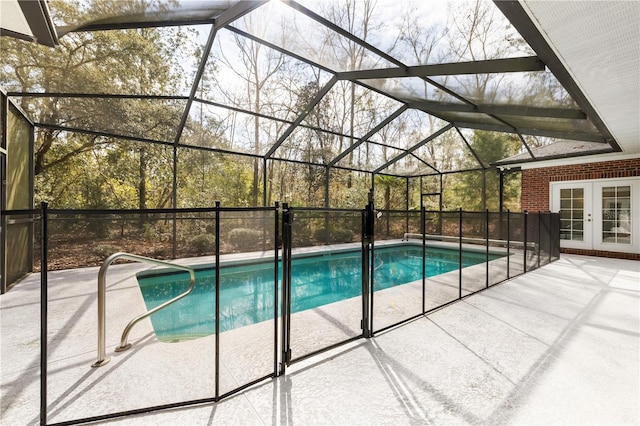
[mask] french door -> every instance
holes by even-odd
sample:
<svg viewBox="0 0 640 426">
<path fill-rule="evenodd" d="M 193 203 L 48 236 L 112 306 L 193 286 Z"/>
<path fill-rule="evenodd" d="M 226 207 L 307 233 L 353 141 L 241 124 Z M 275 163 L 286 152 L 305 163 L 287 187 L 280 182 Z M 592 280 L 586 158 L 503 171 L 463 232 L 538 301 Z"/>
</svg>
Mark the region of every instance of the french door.
<svg viewBox="0 0 640 426">
<path fill-rule="evenodd" d="M 560 235 L 561 247 L 581 249 L 636 253 L 640 251 L 640 179 L 636 178 L 626 179 L 607 179 L 595 181 L 576 181 L 551 183 L 551 211 L 560 213 Z"/>
</svg>

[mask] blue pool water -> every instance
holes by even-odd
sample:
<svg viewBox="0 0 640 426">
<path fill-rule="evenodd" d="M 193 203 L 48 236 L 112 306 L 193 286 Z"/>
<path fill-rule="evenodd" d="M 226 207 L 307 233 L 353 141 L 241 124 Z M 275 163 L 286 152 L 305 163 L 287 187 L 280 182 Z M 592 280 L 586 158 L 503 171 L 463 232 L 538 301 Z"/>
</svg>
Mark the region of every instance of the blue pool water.
<svg viewBox="0 0 640 426">
<path fill-rule="evenodd" d="M 292 313 L 301 311 L 361 295 L 361 252 L 357 251 L 321 254 L 292 259 Z M 260 322 L 273 319 L 274 309 L 274 262 L 224 267 L 220 268 L 220 330 L 225 331 Z M 191 294 L 150 317 L 158 339 L 162 341 L 171 341 L 202 337 L 215 333 L 215 272 L 213 268 L 196 270 L 196 285 Z M 375 249 L 375 291 L 421 280 L 422 246 L 403 245 Z M 188 273 L 171 271 L 159 273 L 155 270 L 153 275 L 142 273 L 138 275 L 139 285 L 148 310 L 184 292 L 189 286 Z M 458 269 L 458 251 L 428 248 L 425 275 L 429 277 Z M 463 267 L 485 262 L 485 253 L 463 252 Z M 490 260 L 498 257 L 490 255 Z"/>
</svg>

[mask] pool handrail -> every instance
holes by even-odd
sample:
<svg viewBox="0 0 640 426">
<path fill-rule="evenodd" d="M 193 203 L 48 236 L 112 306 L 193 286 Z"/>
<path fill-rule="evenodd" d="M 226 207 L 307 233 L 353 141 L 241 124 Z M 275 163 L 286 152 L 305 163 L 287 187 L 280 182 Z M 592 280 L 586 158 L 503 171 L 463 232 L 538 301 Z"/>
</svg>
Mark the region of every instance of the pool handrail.
<svg viewBox="0 0 640 426">
<path fill-rule="evenodd" d="M 190 284 L 188 289 L 179 295 L 165 302 L 141 315 L 137 316 L 128 323 L 123 332 L 120 344 L 115 350 L 117 352 L 124 351 L 132 346 L 126 342 L 128 335 L 132 327 L 141 320 L 190 294 L 195 285 L 195 270 L 190 267 L 128 253 L 121 252 L 117 252 L 108 257 L 101 266 L 98 275 L 98 340 L 97 361 L 91 365 L 93 368 L 102 366 L 109 362 L 110 359 L 106 357 L 106 347 L 105 343 L 106 337 L 106 274 L 109 265 L 118 259 L 124 259 L 182 270 L 189 272 L 190 276 Z"/>
</svg>

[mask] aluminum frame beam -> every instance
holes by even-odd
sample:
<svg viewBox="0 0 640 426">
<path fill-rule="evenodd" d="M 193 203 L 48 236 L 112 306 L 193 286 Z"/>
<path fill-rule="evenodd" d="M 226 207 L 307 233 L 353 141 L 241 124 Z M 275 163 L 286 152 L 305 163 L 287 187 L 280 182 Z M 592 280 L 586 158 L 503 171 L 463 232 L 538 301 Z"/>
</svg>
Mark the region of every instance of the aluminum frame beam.
<svg viewBox="0 0 640 426">
<path fill-rule="evenodd" d="M 215 25 L 217 29 L 227 26 L 230 23 L 251 12 L 257 8 L 268 2 L 269 0 L 244 0 L 238 2 L 226 10 L 216 17 L 215 21 Z"/>
<path fill-rule="evenodd" d="M 509 115 L 531 117 L 539 117 L 569 119 L 577 119 L 586 120 L 587 116 L 583 111 L 576 109 L 557 108 L 535 107 L 520 105 L 493 105 L 479 104 L 474 107 L 468 104 L 451 103 L 431 101 L 421 101 L 419 102 L 408 102 L 411 108 L 419 109 L 427 113 L 452 112 L 461 112 L 480 113 L 498 115 Z"/>
<path fill-rule="evenodd" d="M 425 139 L 418 143 L 414 145 L 409 149 L 405 152 L 398 155 L 383 165 L 373 171 L 374 175 L 395 163 L 406 156 L 412 153 L 427 143 L 443 134 L 455 126 L 451 122 L 448 125 L 440 129 Z"/>
<path fill-rule="evenodd" d="M 265 158 L 270 158 L 273 154 L 281 145 L 301 123 L 314 108 L 324 97 L 338 81 L 334 75 L 306 106 L 296 119 L 278 139 L 265 155 Z"/>
<path fill-rule="evenodd" d="M 543 71 L 546 65 L 536 56 L 524 57 L 451 63 L 422 65 L 416 66 L 350 71 L 338 73 L 338 78 L 342 80 L 355 80 L 412 77 L 423 77 L 434 76 L 502 73 L 535 71 Z"/>
<path fill-rule="evenodd" d="M 373 135 L 379 131 L 388 124 L 408 109 L 407 105 L 403 105 L 399 108 L 377 125 L 365 135 L 354 143 L 354 144 L 340 154 L 330 162 L 326 166 L 331 167 L 341 160 L 356 149 L 359 146 L 366 141 Z"/>
<path fill-rule="evenodd" d="M 13 97 L 53 98 L 84 98 L 107 99 L 130 99 L 153 100 L 188 100 L 189 96 L 182 96 L 178 95 L 174 96 L 168 95 L 153 95 L 131 94 L 120 94 L 90 93 L 74 93 L 52 92 L 8 92 L 8 96 Z"/>
<path fill-rule="evenodd" d="M 206 64 L 210 54 L 217 32 L 217 26 L 212 24 L 207 41 L 203 50 L 202 56 L 195 75 L 188 100 L 182 115 L 180 123 L 177 130 L 174 145 L 177 146 L 180 140 L 193 103 L 197 93 L 199 85 L 205 70 Z"/>
<path fill-rule="evenodd" d="M 106 30 L 127 29 L 154 28 L 180 26 L 205 25 L 210 25 L 214 24 L 219 28 L 224 27 L 230 23 L 255 9 L 269 0 L 254 0 L 246 1 L 242 0 L 217 15 L 213 15 L 207 18 L 191 19 L 161 20 L 122 22 L 101 22 L 89 23 L 80 27 L 66 26 L 58 27 L 57 30 L 61 37 L 72 32 L 89 32 Z M 32 1 L 26 0 L 25 3 L 32 3 Z"/>
<path fill-rule="evenodd" d="M 346 30 L 335 24 L 329 20 L 321 16 L 293 0 L 282 0 L 282 2 L 293 8 L 295 10 L 303 14 L 344 37 L 354 42 L 369 51 L 374 53 L 384 59 L 399 66 L 405 66 L 399 60 L 370 44 Z"/>
<path fill-rule="evenodd" d="M 454 127 L 459 135 L 462 139 L 466 146 L 472 154 L 478 163 L 480 167 L 485 168 L 487 168 L 487 166 L 483 161 L 477 154 L 470 144 L 467 139 L 462 133 L 458 127 Z"/>
<path fill-rule="evenodd" d="M 590 156 L 600 154 L 604 154 L 616 152 L 614 149 L 607 144 L 603 144 L 603 149 L 599 150 L 589 151 L 588 153 L 580 152 L 561 154 L 547 156 L 538 158 L 538 157 L 531 158 L 505 162 L 501 162 L 495 166 L 498 167 L 505 167 L 514 164 L 530 163 L 540 161 L 545 161 L 557 159 L 561 159 L 581 157 Z"/>
<path fill-rule="evenodd" d="M 521 133 L 518 133 L 518 136 L 521 142 L 533 160 L 534 159 L 536 158 L 528 144 L 523 137 Z"/>
<path fill-rule="evenodd" d="M 433 170 L 438 173 L 440 173 L 440 171 L 434 167 L 429 163 L 416 155 L 416 154 L 412 152 L 408 154 L 425 165 Z"/>
<path fill-rule="evenodd" d="M 567 132 L 551 130 L 532 129 L 530 128 L 501 126 L 464 122 L 460 122 L 454 121 L 453 124 L 458 127 L 480 130 L 494 131 L 508 133 L 518 133 L 536 136 L 549 137 L 553 138 L 574 140 L 607 144 L 608 141 L 604 139 L 602 135 L 582 132 Z"/>
<path fill-rule="evenodd" d="M 510 22 L 523 38 L 542 60 L 560 83 L 571 96 L 578 105 L 587 115 L 602 135 L 602 139 L 612 147 L 614 151 L 621 152 L 622 148 L 615 140 L 605 124 L 564 65 L 550 46 L 545 39 L 519 2 L 514 0 L 504 0 L 498 1 L 494 0 L 494 3 Z"/>
</svg>

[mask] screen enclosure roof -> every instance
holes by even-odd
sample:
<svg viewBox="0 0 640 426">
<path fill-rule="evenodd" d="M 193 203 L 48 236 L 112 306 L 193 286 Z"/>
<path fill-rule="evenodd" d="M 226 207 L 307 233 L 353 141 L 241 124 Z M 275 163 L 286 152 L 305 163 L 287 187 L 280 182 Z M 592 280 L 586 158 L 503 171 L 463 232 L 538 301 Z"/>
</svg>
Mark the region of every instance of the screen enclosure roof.
<svg viewBox="0 0 640 426">
<path fill-rule="evenodd" d="M 541 146 L 578 141 L 573 150 L 545 150 L 568 156 L 621 151 L 620 145 L 576 81 L 518 2 L 407 2 L 398 7 L 397 1 L 360 2 L 296 0 L 277 1 L 180 0 L 173 2 L 118 2 L 82 1 L 72 23 L 56 2 L 48 2 L 59 43 L 73 43 L 74 33 L 96 38 L 103 32 L 141 32 L 150 28 L 156 38 L 176 36 L 170 29 L 188 29 L 181 35 L 192 39 L 197 55 L 186 56 L 177 51 L 171 61 L 174 71 L 184 76 L 184 84 L 170 88 L 141 87 L 139 93 L 106 92 L 69 85 L 61 92 L 25 91 L 9 85 L 9 96 L 27 99 L 38 107 L 38 100 L 56 98 L 86 103 L 88 109 L 103 110 L 113 103 L 142 102 L 178 111 L 150 132 L 125 123 L 106 127 L 89 118 L 64 123 L 35 119 L 38 126 L 180 146 L 193 146 L 214 151 L 401 176 L 415 176 L 491 167 L 495 161 L 473 151 L 473 130 L 506 133 L 520 140 L 519 160 L 536 161 Z M 195 142 L 192 123 L 199 121 L 200 126 L 213 125 L 222 143 Z M 473 161 L 444 161 L 444 157 L 454 155 L 447 145 L 454 145 L 459 159 L 465 155 Z M 252 89 L 247 89 L 251 76 L 264 79 Z M 474 14 L 482 24 L 469 24 L 468 14 Z M 249 66 L 264 68 L 251 74 Z"/>
</svg>

